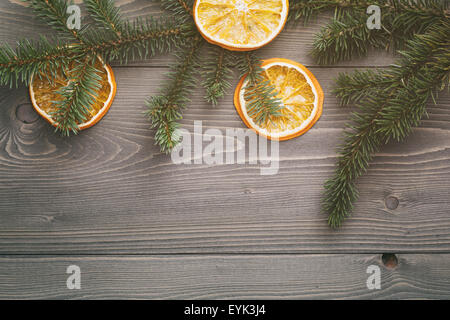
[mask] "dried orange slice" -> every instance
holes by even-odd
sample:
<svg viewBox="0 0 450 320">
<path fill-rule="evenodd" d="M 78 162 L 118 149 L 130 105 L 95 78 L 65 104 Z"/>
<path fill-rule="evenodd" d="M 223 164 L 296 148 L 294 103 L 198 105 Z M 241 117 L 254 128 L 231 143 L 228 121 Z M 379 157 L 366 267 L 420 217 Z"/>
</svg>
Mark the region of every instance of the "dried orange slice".
<svg viewBox="0 0 450 320">
<path fill-rule="evenodd" d="M 29 86 L 30 97 L 33 106 L 36 111 L 51 124 L 56 127 L 57 123 L 52 119 L 51 114 L 55 110 L 54 101 L 59 101 L 63 98 L 57 92 L 65 86 L 67 86 L 70 76 L 64 76 L 62 70 L 51 81 L 45 76 L 34 75 Z M 86 120 L 82 123 L 78 124 L 80 131 L 91 127 L 100 121 L 108 111 L 115 97 L 117 87 L 113 71 L 109 65 L 104 64 L 99 57 L 95 63 L 96 69 L 101 71 L 97 75 L 101 77 L 101 87 L 96 94 L 95 101 L 91 108 Z"/>
<path fill-rule="evenodd" d="M 239 51 L 245 51 L 254 50 L 267 44 L 273 40 L 280 32 L 283 28 L 287 20 L 289 3 L 288 0 L 196 0 L 193 12 L 195 22 L 199 31 L 208 42 L 215 44 L 230 50 Z"/>
<path fill-rule="evenodd" d="M 253 129 L 259 134 L 269 139 L 286 140 L 302 135 L 312 127 L 321 116 L 324 97 L 323 91 L 319 83 L 312 73 L 304 66 L 296 62 L 290 60 L 278 58 L 272 58 L 264 61 L 261 65 L 264 71 L 263 75 L 264 81 L 268 80 L 275 88 L 277 92 L 277 96 L 282 102 L 282 108 L 280 111 L 281 116 L 272 116 L 268 118 L 266 122 L 258 125 L 256 120 L 257 114 L 252 117 L 247 113 L 245 96 L 246 76 L 241 79 L 235 91 L 234 99 L 234 103 L 238 113 L 243 121 L 249 128 Z"/>
</svg>

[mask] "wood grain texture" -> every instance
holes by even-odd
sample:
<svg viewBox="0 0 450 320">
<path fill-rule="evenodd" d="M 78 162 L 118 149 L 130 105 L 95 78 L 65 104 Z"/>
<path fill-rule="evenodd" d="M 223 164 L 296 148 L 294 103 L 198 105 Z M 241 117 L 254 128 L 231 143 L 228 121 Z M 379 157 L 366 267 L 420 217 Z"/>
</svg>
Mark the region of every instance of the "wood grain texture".
<svg viewBox="0 0 450 320">
<path fill-rule="evenodd" d="M 257 52 L 264 59 L 276 57 L 282 57 L 295 60 L 309 66 L 318 65 L 309 55 L 316 34 L 322 27 L 328 23 L 330 15 L 321 15 L 316 19 L 312 19 L 310 23 L 306 26 L 301 25 L 287 27 L 274 41 L 264 48 Z M 0 43 L 4 41 L 14 46 L 16 40 L 23 38 L 28 38 L 37 39 L 40 34 L 51 36 L 55 33 L 43 23 L 34 18 L 32 10 L 18 4 L 21 1 L 15 0 L 4 0 L 0 2 L 0 21 L 2 21 L 0 28 Z M 129 19 L 144 16 L 160 16 L 162 12 L 158 1 L 142 0 L 117 0 L 116 3 L 121 9 L 124 16 Z M 377 50 L 371 52 L 368 58 L 355 59 L 350 61 L 340 63 L 338 66 L 386 66 L 394 61 L 392 55 L 384 51 Z M 133 62 L 132 65 L 139 66 L 166 66 L 173 60 L 159 55 L 147 60 Z M 85 9 L 81 12 L 85 13 Z"/>
<path fill-rule="evenodd" d="M 352 71 L 354 67 L 387 66 L 395 60 L 385 52 L 371 52 L 368 58 L 358 59 L 331 67 L 318 67 L 309 54 L 316 32 L 328 22 L 329 16 L 323 15 L 306 27 L 288 28 L 271 44 L 258 52 L 264 58 L 279 57 L 293 59 L 307 65 L 317 77 L 326 93 L 323 116 L 313 129 L 300 138 L 281 143 L 279 174 L 261 177 L 259 165 L 174 165 L 169 156 L 159 153 L 147 120 L 143 115 L 145 98 L 158 92 L 172 59 L 166 55 L 135 62 L 131 66 L 114 68 L 118 82 L 118 94 L 110 112 L 98 125 L 74 137 L 62 138 L 32 111 L 26 89 L 0 89 L 0 271 L 0 299 L 46 298 L 259 299 L 355 299 L 450 298 L 450 94 L 442 94 L 437 105 L 429 105 L 429 115 L 403 144 L 392 143 L 377 154 L 368 172 L 359 182 L 361 194 L 353 215 L 340 230 L 333 231 L 328 228 L 325 215 L 320 212 L 322 185 L 333 173 L 337 147 L 352 109 L 340 108 L 332 93 L 333 81 L 339 72 Z M 203 89 L 197 88 L 185 113 L 181 125 L 192 132 L 194 121 L 201 120 L 205 129 L 245 128 L 232 105 L 231 91 L 215 109 L 205 103 Z M 18 0 L 2 0 L 0 4 L 0 41 L 13 45 L 17 39 L 25 37 L 36 39 L 39 34 L 54 35 Z M 160 14 L 159 4 L 148 0 L 116 0 L 126 18 Z M 66 267 L 72 264 L 80 265 L 82 272 L 82 291 L 66 289 Z M 373 264 L 381 266 L 382 290 L 368 290 L 366 267 Z M 394 270 L 383 267 L 381 252 L 400 252 L 398 265 Z M 237 148 L 225 152 L 236 153 Z"/>
<path fill-rule="evenodd" d="M 350 110 L 340 107 L 331 92 L 333 80 L 342 69 L 311 68 L 326 91 L 323 117 L 304 137 L 280 143 L 280 167 L 278 175 L 260 176 L 260 165 L 173 165 L 169 156 L 158 153 L 148 122 L 143 115 L 146 96 L 157 93 L 165 68 L 115 68 L 118 84 L 118 95 L 108 115 L 96 126 L 75 137 L 62 138 L 42 120 L 27 124 L 17 119 L 16 107 L 28 102 L 25 90 L 1 90 L 0 95 L 0 177 L 0 253 L 67 254 L 168 253 L 300 253 L 449 252 L 450 248 L 450 161 L 450 96 L 442 93 L 438 105 L 429 107 L 429 116 L 404 144 L 389 144 L 377 155 L 368 173 L 359 182 L 361 196 L 351 217 L 339 231 L 331 231 L 326 223 L 326 216 L 320 212 L 322 185 L 333 172 L 336 158 L 335 148 L 339 144 Z M 203 102 L 204 91 L 200 88 L 195 93 L 182 121 L 183 127 L 192 131 L 194 120 L 202 120 L 204 129 L 217 128 L 221 130 L 244 127 L 232 104 L 231 92 L 216 109 Z M 385 202 L 388 197 L 396 197 L 399 202 L 395 210 L 387 209 Z"/>
<path fill-rule="evenodd" d="M 79 257 L 0 257 L 0 299 L 7 299 L 422 299 L 450 299 L 450 254 L 419 255 L 415 254 L 399 255 L 399 265 L 394 269 L 389 269 L 383 266 L 380 255 L 352 255 L 228 255 L 158 256 L 144 257 L 140 256 L 114 257 L 97 256 Z M 66 286 L 67 270 L 68 265 L 78 265 L 81 270 L 81 290 L 68 290 Z M 368 265 L 379 266 L 381 271 L 381 290 L 368 290 L 366 282 L 370 274 L 366 273 Z"/>
</svg>

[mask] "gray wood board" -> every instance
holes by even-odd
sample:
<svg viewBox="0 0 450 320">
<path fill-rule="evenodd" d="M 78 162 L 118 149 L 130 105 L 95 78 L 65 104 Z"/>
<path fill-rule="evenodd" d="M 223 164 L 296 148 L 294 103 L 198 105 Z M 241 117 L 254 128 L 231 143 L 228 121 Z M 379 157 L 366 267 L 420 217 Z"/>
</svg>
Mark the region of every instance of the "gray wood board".
<svg viewBox="0 0 450 320">
<path fill-rule="evenodd" d="M 0 142 L 0 253 L 66 254 L 77 253 L 263 253 L 396 252 L 450 252 L 449 180 L 450 132 L 449 94 L 441 94 L 438 106 L 430 105 L 428 118 L 403 144 L 393 143 L 385 147 L 375 158 L 368 173 L 359 182 L 361 194 L 353 215 L 340 230 L 331 231 L 326 223 L 326 216 L 320 212 L 322 185 L 332 174 L 336 157 L 335 147 L 342 141 L 343 128 L 351 110 L 339 106 L 331 91 L 334 79 L 343 69 L 312 68 L 326 92 L 323 116 L 309 132 L 301 137 L 280 144 L 280 167 L 278 175 L 260 176 L 260 165 L 174 165 L 169 156 L 159 153 L 144 115 L 146 97 L 158 92 L 165 68 L 115 68 L 119 85 L 117 97 L 109 113 L 98 125 L 74 137 L 61 138 L 42 118 L 28 124 L 18 120 L 17 106 L 31 109 L 25 89 L 13 90 L 1 89 Z M 203 102 L 204 89 L 198 88 L 184 114 L 183 127 L 192 131 L 194 120 L 202 120 L 204 129 L 245 128 L 232 105 L 231 91 L 216 109 Z M 391 196 L 399 198 L 399 207 L 394 210 L 386 209 L 385 200 Z"/>
<path fill-rule="evenodd" d="M 182 256 L 97 256 L 73 257 L 62 256 L 54 257 L 0 257 L 0 299 L 180 299 L 417 299 L 421 298 L 450 299 L 450 254 L 406 254 L 398 256 L 398 266 L 393 269 L 384 267 L 380 255 L 366 255 L 362 254 L 344 255 L 321 255 L 202 255 Z M 81 270 L 81 290 L 67 290 L 66 281 L 69 276 L 66 271 L 69 265 L 78 265 Z M 370 275 L 366 269 L 371 265 L 380 266 L 381 276 L 381 289 L 369 290 L 366 283 Z"/>
<path fill-rule="evenodd" d="M 332 93 L 333 81 L 339 72 L 352 71 L 354 67 L 384 67 L 395 61 L 389 53 L 373 50 L 367 57 L 320 68 L 309 55 L 315 35 L 329 20 L 330 15 L 321 15 L 307 26 L 288 27 L 268 46 L 258 51 L 262 58 L 279 57 L 293 59 L 311 68 L 325 90 L 324 113 L 320 121 L 304 136 L 280 144 L 280 173 L 272 176 L 260 176 L 260 165 L 174 165 L 169 156 L 159 153 L 147 120 L 143 115 L 145 98 L 157 93 L 173 59 L 166 55 L 132 63 L 127 68 L 114 64 L 118 83 L 118 94 L 111 110 L 99 124 L 75 137 L 62 138 L 31 110 L 26 89 L 0 89 L 0 257 L 0 298 L 72 298 L 235 299 L 402 298 L 426 298 L 449 299 L 450 293 L 450 207 L 449 169 L 450 147 L 450 94 L 442 94 L 437 105 L 429 105 L 429 115 L 403 144 L 391 143 L 378 153 L 365 176 L 359 182 L 361 194 L 353 215 L 340 230 L 331 231 L 326 224 L 326 216 L 320 212 L 322 185 L 333 173 L 337 146 L 342 140 L 342 132 L 352 109 L 341 108 Z M 203 120 L 203 129 L 245 128 L 233 107 L 231 91 L 215 109 L 205 103 L 203 89 L 197 88 L 184 115 L 182 127 L 192 131 L 195 120 Z M 14 45 L 17 40 L 25 37 L 35 39 L 41 34 L 55 35 L 17 0 L 0 1 L 0 41 Z M 132 19 L 144 15 L 160 15 L 159 5 L 150 0 L 117 0 L 125 17 Z M 80 265 L 82 272 L 82 290 L 68 290 L 66 269 L 69 264 Z M 382 290 L 368 290 L 366 267 L 372 264 L 381 266 Z M 399 253 L 399 265 L 394 269 L 385 268 L 379 258 L 382 251 Z"/>
</svg>

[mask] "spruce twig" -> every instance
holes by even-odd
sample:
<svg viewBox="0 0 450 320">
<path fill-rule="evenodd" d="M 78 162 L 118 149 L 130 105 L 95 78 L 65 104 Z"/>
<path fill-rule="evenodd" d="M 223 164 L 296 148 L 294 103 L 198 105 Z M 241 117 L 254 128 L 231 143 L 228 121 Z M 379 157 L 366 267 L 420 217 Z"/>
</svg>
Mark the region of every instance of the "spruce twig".
<svg viewBox="0 0 450 320">
<path fill-rule="evenodd" d="M 123 22 L 120 17 L 120 10 L 114 6 L 114 1 L 108 0 L 85 0 L 89 12 L 100 28 L 95 28 L 91 25 L 87 25 L 80 31 L 68 29 L 67 24 L 68 15 L 67 10 L 69 2 L 62 0 L 25 0 L 41 19 L 62 34 L 71 38 L 63 37 L 68 43 L 55 39 L 49 40 L 43 37 L 39 41 L 31 42 L 27 40 L 19 41 L 16 50 L 7 45 L 0 48 L 0 85 L 6 84 L 13 86 L 22 83 L 28 85 L 33 75 L 41 77 L 45 76 L 51 83 L 63 70 L 65 75 L 69 76 L 68 85 L 58 92 L 61 97 L 61 101 L 54 101 L 56 111 L 52 113 L 52 118 L 57 124 L 57 129 L 67 135 L 71 132 L 77 133 L 79 124 L 85 120 L 90 110 L 90 104 L 94 101 L 92 96 L 98 86 L 98 73 L 93 64 L 94 57 L 100 56 L 106 64 L 112 60 L 128 61 L 130 59 L 143 59 L 158 53 L 167 52 L 181 45 L 192 38 L 194 29 L 192 24 L 183 23 L 178 19 L 163 17 L 157 19 L 149 18 Z M 72 70 L 68 71 L 70 63 Z"/>
<path fill-rule="evenodd" d="M 389 74 L 384 70 L 372 70 L 368 69 L 363 71 L 356 70 L 353 74 L 344 73 L 340 73 L 336 81 L 336 87 L 334 90 L 335 95 L 339 98 L 342 106 L 346 106 L 353 102 L 355 103 L 359 102 L 366 97 L 371 95 L 381 88 L 385 88 L 390 85 L 395 85 L 397 81 L 402 81 L 397 77 L 389 77 Z"/>
<path fill-rule="evenodd" d="M 272 117 L 279 117 L 283 115 L 279 111 L 284 107 L 281 101 L 276 97 L 278 93 L 273 85 L 263 75 L 265 71 L 261 66 L 261 60 L 252 52 L 247 52 L 239 55 L 238 66 L 242 77 L 246 76 L 245 92 L 245 96 L 247 111 L 248 115 L 253 118 L 258 125 L 265 123 L 271 120 Z"/>
<path fill-rule="evenodd" d="M 416 34 L 426 32 L 429 28 L 443 19 L 449 19 L 448 6 L 449 0 L 375 0 L 371 1 L 349 0 L 297 0 L 291 5 L 289 20 L 296 21 L 302 17 L 307 21 L 312 16 L 321 11 L 329 11 L 334 8 L 334 18 L 316 37 L 313 47 L 312 54 L 320 64 L 330 64 L 356 57 L 365 56 L 370 48 L 382 48 L 388 50 L 395 50 L 403 48 L 407 40 L 411 39 Z M 368 17 L 366 11 L 369 5 L 378 5 L 381 9 L 381 29 L 369 30 L 366 25 Z"/>
<path fill-rule="evenodd" d="M 182 21 L 184 22 L 189 21 L 193 21 L 192 18 L 193 12 L 192 7 L 193 9 L 194 1 L 192 0 L 160 0 L 162 8 L 166 10 L 170 11 L 178 18 Z"/>
<path fill-rule="evenodd" d="M 156 130 L 155 136 L 156 144 L 160 146 L 161 152 L 169 153 L 179 142 L 181 138 L 175 134 L 178 127 L 177 121 L 182 119 L 181 111 L 185 108 L 186 103 L 189 102 L 189 95 L 190 91 L 195 85 L 194 75 L 196 70 L 199 51 L 204 41 L 201 37 L 196 36 L 193 41 L 177 54 L 178 63 L 172 67 L 168 75 L 169 80 L 157 96 L 150 97 L 147 103 L 148 108 L 147 115 L 152 123 L 152 128 Z"/>
<path fill-rule="evenodd" d="M 40 74 L 46 76 L 49 82 L 61 68 L 66 66 L 68 62 L 67 58 L 70 54 L 70 48 L 56 40 L 52 43 L 46 38 L 41 36 L 39 40 L 32 42 L 26 39 L 18 42 L 16 49 L 12 48 L 6 44 L 0 48 L 0 85 L 8 85 L 11 87 L 16 87 L 21 83 L 28 85 L 33 74 Z"/>
<path fill-rule="evenodd" d="M 321 12 L 327 12 L 334 11 L 335 17 L 339 17 L 343 13 L 350 9 L 355 10 L 364 10 L 369 6 L 361 1 L 332 0 L 290 0 L 289 5 L 288 23 L 292 23 L 296 24 L 302 19 L 306 25 L 310 20 L 310 19 L 316 16 Z"/>
<path fill-rule="evenodd" d="M 210 51 L 210 57 L 206 59 L 202 67 L 202 74 L 204 78 L 203 85 L 206 90 L 206 94 L 205 99 L 213 105 L 217 105 L 219 99 L 223 97 L 226 92 L 231 86 L 229 81 L 232 76 L 232 69 L 234 60 L 232 54 L 228 51 L 222 48 L 216 47 L 211 47 Z"/>
<path fill-rule="evenodd" d="M 371 5 L 378 5 L 383 13 L 389 12 L 392 13 L 407 12 L 417 17 L 428 18 L 433 17 L 441 19 L 444 18 L 450 18 L 450 13 L 448 9 L 449 0 L 360 0 L 290 0 L 288 22 L 296 23 L 303 19 L 305 23 L 318 14 L 322 12 L 333 12 L 336 19 L 339 19 L 344 14 L 350 12 L 357 14 L 365 14 L 367 9 Z"/>
<path fill-rule="evenodd" d="M 358 101 L 359 112 L 352 114 L 352 123 L 345 142 L 340 151 L 340 155 L 334 176 L 326 182 L 323 206 L 329 216 L 328 223 L 334 228 L 339 227 L 351 211 L 358 196 L 356 185 L 356 179 L 366 171 L 374 154 L 380 147 L 391 139 L 402 140 L 410 133 L 413 127 L 418 125 L 426 110 L 427 102 L 435 96 L 437 92 L 449 86 L 450 72 L 450 22 L 446 20 L 440 24 L 433 27 L 425 35 L 417 35 L 407 43 L 407 51 L 402 53 L 402 58 L 399 63 L 380 73 L 368 72 L 340 78 L 340 83 L 348 87 L 350 82 L 365 88 L 362 95 L 352 91 L 345 95 L 345 88 L 338 88 L 346 103 L 354 100 Z M 378 84 L 376 90 L 370 89 L 366 86 L 383 77 L 389 79 Z"/>
<path fill-rule="evenodd" d="M 95 64 L 97 57 L 93 56 L 85 56 L 79 60 L 75 60 L 71 69 L 66 72 L 71 81 L 57 92 L 63 99 L 54 102 L 56 111 L 51 113 L 52 118 L 57 124 L 56 130 L 61 131 L 63 134 L 68 136 L 70 132 L 77 133 L 79 129 L 78 124 L 86 121 L 88 116 L 91 111 L 101 85 L 100 71 L 96 69 Z"/>
<path fill-rule="evenodd" d="M 90 15 L 98 24 L 102 26 L 105 31 L 113 33 L 117 39 L 121 38 L 123 23 L 120 12 L 119 8 L 115 7 L 113 0 L 83 0 L 88 10 Z"/>
<path fill-rule="evenodd" d="M 67 27 L 67 23 L 69 16 L 67 12 L 69 2 L 65 0 L 22 0 L 27 3 L 34 10 L 37 16 L 45 23 L 52 27 L 57 31 L 64 35 L 69 35 L 74 39 L 81 43 L 83 42 L 82 36 L 82 32 Z"/>
<path fill-rule="evenodd" d="M 386 44 L 389 40 L 388 35 L 384 30 L 369 30 L 366 25 L 367 17 L 363 15 L 351 14 L 346 12 L 341 19 L 335 19 L 317 35 L 313 46 L 312 55 L 319 64 L 332 64 L 344 60 L 349 60 L 354 57 L 360 57 L 366 55 L 370 47 L 379 48 L 389 46 Z"/>
<path fill-rule="evenodd" d="M 50 81 L 62 67 L 68 65 L 69 61 L 77 57 L 88 55 L 90 56 L 97 55 L 101 56 L 106 63 L 115 60 L 125 61 L 138 58 L 143 59 L 159 53 L 165 53 L 170 51 L 175 47 L 189 40 L 192 35 L 192 26 L 180 24 L 177 20 L 162 17 L 158 20 L 149 18 L 144 22 L 124 23 L 120 40 L 113 35 L 101 33 L 89 29 L 84 33 L 83 44 L 77 43 L 68 45 L 58 40 L 49 40 L 43 36 L 37 41 L 32 42 L 28 40 L 19 41 L 16 50 L 6 44 L 0 48 L 0 85 L 16 86 L 20 83 L 28 85 L 34 73 L 48 76 Z"/>
<path fill-rule="evenodd" d="M 164 17 L 156 19 L 150 17 L 145 19 L 138 19 L 132 22 L 125 22 L 121 29 L 120 40 L 115 37 L 94 31 L 89 31 L 85 33 L 85 42 L 77 48 L 77 51 L 84 54 L 99 55 L 103 57 L 106 62 L 114 60 L 118 60 L 125 63 L 129 60 L 142 59 L 153 56 L 158 53 L 166 53 L 188 41 L 190 41 L 193 35 L 193 29 L 192 25 L 180 23 L 177 19 L 170 18 Z"/>
</svg>

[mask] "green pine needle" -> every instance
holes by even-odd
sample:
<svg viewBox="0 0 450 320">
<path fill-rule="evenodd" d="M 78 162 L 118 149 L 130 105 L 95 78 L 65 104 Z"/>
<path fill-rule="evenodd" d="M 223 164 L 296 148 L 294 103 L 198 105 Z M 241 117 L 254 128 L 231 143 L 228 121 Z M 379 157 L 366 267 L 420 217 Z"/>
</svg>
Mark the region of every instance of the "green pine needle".
<svg viewBox="0 0 450 320">
<path fill-rule="evenodd" d="M 93 57 L 85 56 L 85 57 L 75 61 L 73 68 L 65 72 L 72 80 L 64 87 L 60 89 L 57 93 L 63 97 L 62 101 L 53 101 L 56 111 L 49 114 L 57 124 L 56 130 L 61 131 L 63 135 L 68 135 L 72 132 L 77 133 L 79 129 L 78 124 L 86 121 L 89 114 L 92 110 L 92 106 L 95 102 L 98 91 L 102 88 L 100 71 L 95 68 L 95 62 L 97 57 Z"/>
<path fill-rule="evenodd" d="M 283 115 L 279 111 L 284 107 L 281 101 L 277 97 L 277 92 L 274 86 L 267 80 L 263 77 L 264 70 L 261 66 L 261 60 L 252 52 L 247 52 L 239 55 L 238 60 L 238 68 L 241 74 L 241 77 L 245 76 L 246 77 L 244 90 L 247 110 L 248 115 L 253 118 L 258 125 L 271 121 L 271 117 L 279 117 Z"/>
<path fill-rule="evenodd" d="M 106 32 L 110 32 L 115 35 L 117 39 L 120 39 L 123 29 L 123 20 L 122 20 L 119 8 L 115 7 L 115 0 L 83 0 L 91 16 Z"/>
<path fill-rule="evenodd" d="M 424 35 L 417 35 L 407 43 L 407 49 L 398 63 L 385 70 L 376 71 L 357 72 L 352 75 L 341 75 L 338 79 L 336 92 L 344 104 L 357 101 L 359 111 L 352 114 L 352 121 L 349 127 L 344 144 L 340 149 L 340 154 L 334 176 L 326 182 L 323 203 L 324 210 L 328 215 L 328 221 L 331 227 L 335 228 L 340 226 L 349 215 L 358 196 L 356 181 L 367 169 L 374 155 L 382 145 L 387 143 L 392 139 L 400 141 L 407 137 L 414 127 L 418 125 L 425 114 L 427 103 L 450 83 L 450 20 L 444 20 L 429 29 Z"/>
<path fill-rule="evenodd" d="M 319 32 L 313 46 L 312 54 L 320 64 L 331 64 L 357 57 L 366 56 L 370 48 L 380 48 L 388 50 L 395 50 L 404 48 L 406 42 L 416 34 L 423 33 L 436 23 L 444 19 L 450 19 L 450 14 L 448 10 L 449 0 L 374 0 L 370 1 L 356 0 L 297 0 L 291 3 L 288 21 L 298 22 L 302 18 L 307 21 L 313 16 L 322 11 L 334 11 L 334 17 L 330 23 Z M 381 29 L 368 30 L 366 23 L 369 16 L 366 11 L 370 5 L 378 5 L 381 10 Z"/>
<path fill-rule="evenodd" d="M 74 39 L 82 43 L 82 33 L 74 29 L 72 30 L 67 27 L 67 23 L 69 16 L 67 10 L 69 5 L 73 4 L 73 0 L 69 1 L 63 0 L 22 0 L 25 2 L 31 7 L 39 18 L 45 23 L 53 28 L 57 31 L 62 35 L 70 38 L 66 40 L 73 40 Z"/>
<path fill-rule="evenodd" d="M 204 42 L 203 38 L 196 37 L 185 47 L 177 53 L 178 63 L 172 67 L 168 75 L 169 79 L 165 86 L 161 90 L 160 94 L 149 98 L 147 102 L 148 110 L 146 113 L 150 120 L 153 129 L 156 129 L 155 136 L 156 144 L 160 146 L 161 152 L 168 153 L 180 142 L 180 137 L 175 134 L 178 127 L 177 121 L 182 119 L 181 111 L 185 108 L 186 104 L 190 101 L 188 97 L 192 89 L 197 85 L 194 76 L 197 71 L 199 51 Z"/>
<path fill-rule="evenodd" d="M 91 62 L 93 58 L 99 56 L 107 63 L 113 60 L 118 60 L 124 62 L 137 59 L 144 59 L 159 53 L 165 53 L 181 46 L 190 41 L 195 34 L 193 25 L 172 17 L 148 18 L 139 18 L 131 22 L 121 20 L 120 11 L 111 0 L 85 0 L 86 6 L 96 25 L 86 24 L 81 31 L 67 29 L 66 23 L 68 18 L 67 9 L 71 1 L 59 0 L 25 0 L 41 19 L 59 32 L 59 38 L 50 40 L 44 37 L 37 41 L 33 42 L 26 40 L 19 41 L 15 50 L 6 44 L 0 48 L 0 85 L 17 86 L 22 83 L 28 85 L 34 75 L 46 78 L 51 84 L 59 72 L 67 69 L 69 65 L 76 65 L 70 72 L 77 81 L 72 81 L 58 92 L 63 98 L 59 101 L 53 102 L 56 110 L 51 116 L 58 124 L 57 130 L 67 135 L 71 132 L 77 133 L 79 124 L 85 120 L 93 101 L 91 95 L 97 87 L 96 79 L 98 75 Z"/>
<path fill-rule="evenodd" d="M 234 64 L 234 57 L 231 52 L 219 47 L 214 46 L 210 46 L 209 55 L 205 60 L 202 67 L 202 75 L 205 79 L 202 83 L 206 90 L 206 94 L 205 99 L 213 105 L 216 106 L 219 100 L 224 96 L 226 92 L 231 86 L 229 81 L 231 78 L 233 73 L 232 68 Z"/>
<path fill-rule="evenodd" d="M 313 46 L 312 55 L 319 64 L 333 64 L 337 62 L 367 55 L 368 50 L 372 47 L 381 48 L 388 46 L 389 38 L 387 33 L 383 30 L 369 30 L 366 25 L 367 17 L 363 15 L 348 12 L 343 15 L 341 19 L 335 19 L 317 35 Z"/>
<path fill-rule="evenodd" d="M 183 24 L 179 20 L 172 18 L 163 16 L 158 19 L 149 17 L 145 19 L 140 18 L 131 22 L 125 22 L 121 25 L 120 38 L 118 40 L 116 35 L 102 33 L 97 30 L 88 29 L 84 35 L 84 43 L 76 49 L 81 54 L 94 54 L 102 56 L 106 61 L 117 60 L 126 64 L 129 60 L 144 59 L 153 56 L 158 53 L 166 53 L 182 45 L 186 42 L 191 40 L 194 34 L 194 30 L 191 24 Z"/>
<path fill-rule="evenodd" d="M 68 64 L 67 56 L 71 54 L 70 48 L 56 40 L 49 41 L 46 37 L 41 36 L 39 40 L 32 42 L 26 39 L 18 42 L 15 50 L 6 44 L 0 48 L 0 85 L 8 85 L 11 87 L 16 87 L 20 84 L 28 85 L 33 74 L 39 74 L 39 76 L 45 76 L 51 82 L 57 72 Z"/>
<path fill-rule="evenodd" d="M 194 1 L 192 0 L 160 0 L 160 1 L 162 8 L 171 12 L 179 19 L 184 22 L 190 21 L 192 22 L 193 9 Z"/>
</svg>

